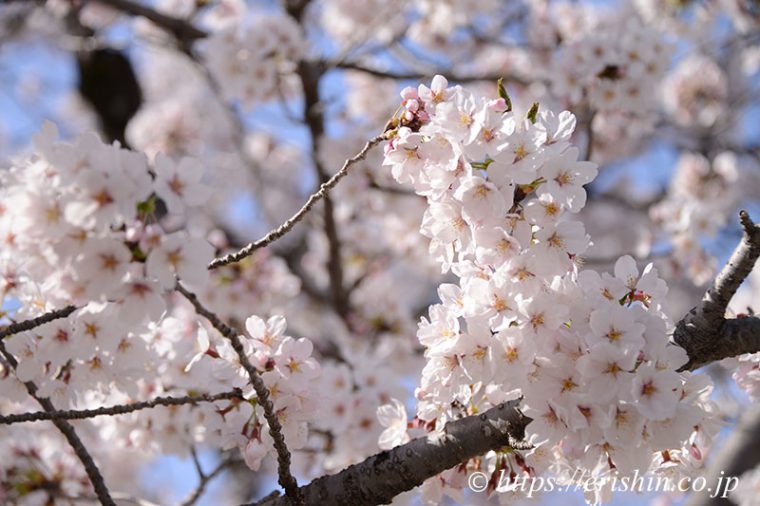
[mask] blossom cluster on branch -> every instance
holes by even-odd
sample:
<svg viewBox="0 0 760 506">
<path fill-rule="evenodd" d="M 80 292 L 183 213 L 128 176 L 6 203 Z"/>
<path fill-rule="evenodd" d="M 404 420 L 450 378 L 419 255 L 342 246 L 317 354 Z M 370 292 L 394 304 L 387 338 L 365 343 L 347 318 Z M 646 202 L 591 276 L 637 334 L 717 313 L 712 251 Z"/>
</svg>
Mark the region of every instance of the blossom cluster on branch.
<svg viewBox="0 0 760 506">
<path fill-rule="evenodd" d="M 210 277 L 207 267 L 216 249 L 203 238 L 165 229 L 159 221 L 161 212 L 181 216 L 187 208 L 204 204 L 210 190 L 200 182 L 204 171 L 199 162 L 188 157 L 177 161 L 159 154 L 150 167 L 144 155 L 101 142 L 94 134 L 84 135 L 72 143 L 56 141 L 56 129 L 49 123 L 35 141 L 36 152 L 3 174 L 3 205 L 0 220 L 4 247 L 1 260 L 3 295 L 22 303 L 14 317 L 27 318 L 68 303 L 77 306 L 70 318 L 59 318 L 5 338 L 3 344 L 19 363 L 0 362 L 0 389 L 5 405 L 31 406 L 24 383 L 36 384 L 37 395 L 50 399 L 59 410 L 136 401 L 163 393 L 221 392 L 240 388 L 241 398 L 155 409 L 119 418 L 100 418 L 88 433 L 109 439 L 115 447 L 163 453 L 185 454 L 191 445 L 201 443 L 222 449 L 240 448 L 249 467 L 257 470 L 262 459 L 273 451 L 269 429 L 247 375 L 230 343 L 215 330 L 199 322 L 194 311 L 171 294 L 178 278 L 190 287 L 213 290 L 212 304 L 236 311 L 225 299 L 271 304 L 276 291 L 263 298 L 280 276 L 284 293 L 293 292 L 282 272 L 260 255 L 237 270 L 243 274 L 225 282 L 224 269 Z M 301 448 L 306 443 L 306 425 L 316 408 L 314 382 L 319 375 L 309 339 L 284 336 L 286 321 L 280 316 L 266 321 L 251 315 L 246 321 L 245 351 L 262 375 L 291 449 Z M 88 488 L 80 473 L 40 475 L 34 464 L 57 446 L 33 431 L 20 438 L 4 437 L 3 452 L 24 456 L 17 466 L 0 469 L 3 490 L 22 490 L 21 496 L 35 489 L 38 476 L 75 495 Z M 253 279 L 246 281 L 246 273 L 256 272 L 268 286 L 257 290 Z M 59 457 L 67 461 L 75 457 L 65 452 Z M 51 469 L 68 467 L 50 462 Z"/>
<path fill-rule="evenodd" d="M 535 103 L 527 113 L 517 114 L 500 83 L 500 99 L 487 100 L 457 86 L 452 87 L 439 75 L 430 86 L 403 89 L 398 132 L 388 145 L 385 158 L 398 182 L 411 185 L 429 201 L 421 231 L 430 238 L 430 253 L 460 281 L 439 286 L 440 304 L 432 305 L 417 334 L 427 360 L 417 392 L 416 424 L 431 430 L 442 428 L 447 421 L 480 412 L 505 401 L 524 395 L 522 411 L 534 420 L 527 427 L 530 452 L 507 447 L 425 483 L 428 504 L 438 504 L 442 493 L 457 495 L 468 472 L 481 468 L 492 474 L 495 485 L 499 476 L 540 475 L 551 468 L 570 480 L 576 468 L 612 482 L 613 471 L 629 475 L 633 470 L 691 474 L 701 466 L 701 456 L 717 430 L 710 394 L 712 386 L 705 377 L 675 371 L 689 360 L 684 350 L 667 340 L 672 323 L 659 306 L 667 288 L 650 263 L 641 273 L 630 255 L 617 260 L 614 276 L 581 269 L 579 259 L 590 243 L 582 224 L 572 218 L 585 205 L 585 185 L 597 174 L 594 164 L 578 161 L 578 150 L 567 142 L 576 124 L 570 112 L 541 111 Z M 387 422 L 387 448 L 406 441 L 405 424 Z M 596 489 L 596 502 L 609 495 L 610 487 Z M 406 412 L 397 404 L 395 415 L 405 421 Z"/>
<path fill-rule="evenodd" d="M 703 465 L 723 421 L 738 415 L 731 378 L 754 401 L 760 391 L 760 352 L 759 325 L 751 288 L 726 316 L 723 312 L 739 286 L 760 256 L 760 231 L 743 211 L 744 234 L 728 266 L 715 277 L 735 210 L 756 200 L 760 158 L 754 123 L 760 65 L 757 10 L 746 0 L 597 2 L 465 0 L 285 0 L 281 2 L 232 0 L 53 0 L 11 3 L 0 12 L 0 68 L 32 39 L 81 75 L 91 72 L 102 101 L 81 87 L 64 90 L 62 110 L 50 111 L 45 94 L 56 86 L 23 70 L 2 75 L 21 112 L 45 111 L 29 123 L 42 126 L 28 150 L 14 113 L 0 124 L 0 156 L 14 148 L 0 176 L 0 503 L 41 504 L 95 499 L 109 505 L 127 489 L 146 494 L 139 472 L 163 454 L 195 459 L 199 483 L 184 504 L 197 502 L 211 479 L 234 467 L 219 503 L 250 502 L 256 488 L 275 472 L 285 493 L 263 503 L 327 502 L 417 504 L 431 504 L 494 500 L 490 494 L 467 495 L 467 475 L 479 471 L 490 477 L 488 491 L 525 477 L 558 477 L 563 484 L 592 477 L 599 486 L 585 495 L 589 503 L 609 501 L 614 476 L 647 473 L 678 478 L 704 475 Z M 749 505 L 759 475 L 748 462 L 735 499 Z M 94 69 L 92 55 L 110 54 L 122 67 Z M 204 471 L 197 455 L 206 450 L 220 459 L 215 471 Z M 104 85 L 112 71 L 133 88 Z M 716 367 L 690 372 L 726 357 L 730 375 Z M 525 497 L 501 491 L 497 499 L 509 504 Z M 114 132 L 110 115 L 122 116 Z"/>
</svg>

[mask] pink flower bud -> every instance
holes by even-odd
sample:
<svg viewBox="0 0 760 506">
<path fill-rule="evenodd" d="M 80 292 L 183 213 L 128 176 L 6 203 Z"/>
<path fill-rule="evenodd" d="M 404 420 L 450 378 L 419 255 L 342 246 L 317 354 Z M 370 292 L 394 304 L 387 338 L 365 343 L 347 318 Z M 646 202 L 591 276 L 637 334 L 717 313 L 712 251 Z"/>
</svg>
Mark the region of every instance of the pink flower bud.
<svg viewBox="0 0 760 506">
<path fill-rule="evenodd" d="M 416 99 L 418 98 L 418 91 L 416 88 L 412 87 L 405 87 L 401 92 L 400 94 L 401 98 L 405 100 Z"/>
<path fill-rule="evenodd" d="M 499 97 L 499 98 L 489 101 L 488 106 L 492 111 L 498 112 L 502 112 L 506 111 L 507 107 L 506 102 L 504 98 Z"/>
<path fill-rule="evenodd" d="M 409 99 L 404 102 L 404 107 L 408 110 L 415 112 L 419 110 L 419 101 L 415 99 Z"/>
<path fill-rule="evenodd" d="M 692 444 L 689 448 L 689 450 L 693 458 L 699 461 L 703 460 L 702 459 L 702 453 L 698 447 L 694 444 Z"/>
</svg>

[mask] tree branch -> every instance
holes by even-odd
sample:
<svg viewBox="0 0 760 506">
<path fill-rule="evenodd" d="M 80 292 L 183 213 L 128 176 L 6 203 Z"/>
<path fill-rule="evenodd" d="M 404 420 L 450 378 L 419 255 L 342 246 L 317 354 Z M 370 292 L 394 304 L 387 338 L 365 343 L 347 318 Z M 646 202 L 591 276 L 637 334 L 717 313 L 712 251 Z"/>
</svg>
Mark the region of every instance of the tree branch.
<svg viewBox="0 0 760 506">
<path fill-rule="evenodd" d="M 238 460 L 234 458 L 228 458 L 219 463 L 210 473 L 207 474 L 201 471 L 200 465 L 193 451 L 193 456 L 199 476 L 199 483 L 197 486 L 186 499 L 181 502 L 180 506 L 193 506 L 201 497 L 209 483 L 232 464 Z"/>
<path fill-rule="evenodd" d="M 702 300 L 703 310 L 708 316 L 723 317 L 730 301 L 743 281 L 752 271 L 756 261 L 760 255 L 760 228 L 753 223 L 747 212 L 742 210 L 739 215 L 744 234 L 742 239 L 724 268 L 718 275 Z"/>
<path fill-rule="evenodd" d="M 466 460 L 507 445 L 517 447 L 524 436 L 524 429 L 531 420 L 520 413 L 517 407 L 518 401 L 513 401 L 475 416 L 467 417 L 447 424 L 441 437 L 427 436 L 373 456 L 334 475 L 319 478 L 300 489 L 306 504 L 365 505 L 386 504 L 394 497 L 419 485 L 427 479 Z M 690 362 L 682 369 L 693 369 L 712 361 L 744 353 L 760 351 L 760 319 L 755 317 L 727 319 L 723 316 L 728 302 L 751 270 L 760 253 L 760 229 L 753 224 L 745 211 L 739 215 L 746 234 L 729 261 L 706 294 L 701 304 L 684 317 L 677 325 L 676 341 L 688 351 Z M 259 502 L 256 506 L 279 506 L 285 504 L 282 498 L 272 497 Z M 757 424 L 760 431 L 760 413 Z"/>
<path fill-rule="evenodd" d="M 7 337 L 21 332 L 28 331 L 45 324 L 61 318 L 65 318 L 77 310 L 76 306 L 70 305 L 58 310 L 54 310 L 37 317 L 17 323 L 13 323 L 0 330 L 0 341 Z"/>
<path fill-rule="evenodd" d="M 105 506 L 117 506 L 110 494 L 103 477 L 93 459 L 71 424 L 64 420 L 53 418 L 52 422 L 64 436 L 84 467 L 87 475 L 101 504 Z M 29 381 L 24 383 L 27 392 L 48 412 L 56 412 L 55 407 L 49 399 L 37 395 L 37 387 L 33 382 Z M 14 370 L 19 366 L 16 359 L 7 349 L 2 339 L 0 339 L 0 353 Z M 35 319 L 40 321 L 43 317 Z"/>
<path fill-rule="evenodd" d="M 290 470 L 291 457 L 282 433 L 282 428 L 269 395 L 269 391 L 256 368 L 252 365 L 247 356 L 237 331 L 224 323 L 218 316 L 203 306 L 195 294 L 188 291 L 178 282 L 176 288 L 194 307 L 197 313 L 205 317 L 223 336 L 229 340 L 238 357 L 241 365 L 247 372 L 257 396 L 257 402 L 262 406 L 277 455 L 279 483 L 285 490 L 288 500 L 301 505 L 300 493 L 297 482 Z"/>
<path fill-rule="evenodd" d="M 325 66 L 328 68 L 336 68 L 346 70 L 353 70 L 365 73 L 376 77 L 399 80 L 410 80 L 419 81 L 432 78 L 436 74 L 440 74 L 447 78 L 447 80 L 458 83 L 468 83 L 484 81 L 488 81 L 495 82 L 503 76 L 495 74 L 465 75 L 460 75 L 441 69 L 432 73 L 409 72 L 386 70 L 368 66 L 358 62 L 353 62 L 341 61 L 336 63 L 326 62 Z M 523 85 L 530 84 L 525 79 L 515 76 L 509 76 L 505 81 Z"/>
<path fill-rule="evenodd" d="M 326 197 L 328 192 L 337 185 L 340 180 L 347 175 L 351 166 L 365 158 L 370 150 L 385 139 L 382 134 L 369 140 L 355 156 L 346 160 L 340 170 L 320 186 L 319 190 L 312 194 L 300 210 L 278 227 L 272 230 L 260 239 L 247 245 L 238 251 L 213 260 L 208 266 L 209 269 L 214 269 L 231 263 L 238 262 L 251 255 L 257 250 L 270 244 L 288 233 L 312 208 L 318 201 Z"/>
<path fill-rule="evenodd" d="M 675 342 L 686 350 L 690 360 L 680 370 L 693 370 L 714 361 L 747 353 L 760 352 L 760 319 L 754 316 L 726 319 L 725 312 L 729 302 L 745 278 L 750 274 L 760 254 L 760 228 L 753 223 L 746 211 L 741 211 L 739 215 L 744 234 L 729 260 L 705 294 L 700 303 L 679 321 L 673 335 Z"/>
<path fill-rule="evenodd" d="M 517 409 L 520 399 L 494 407 L 480 414 L 448 422 L 441 433 L 418 438 L 396 448 L 373 455 L 362 462 L 349 467 L 337 474 L 318 478 L 301 488 L 305 504 L 314 505 L 325 505 L 367 506 L 390 503 L 395 496 L 422 484 L 425 480 L 472 458 L 502 447 L 517 445 L 524 437 L 524 429 L 531 420 Z M 288 503 L 281 497 L 270 497 L 256 504 L 256 506 L 284 506 Z"/>
<path fill-rule="evenodd" d="M 325 69 L 319 64 L 302 61 L 298 67 L 298 73 L 304 98 L 303 117 L 311 138 L 311 159 L 320 184 L 325 184 L 329 181 L 327 172 L 322 163 L 319 156 L 319 148 L 324 132 L 324 122 L 323 105 L 320 100 L 319 89 L 319 84 Z M 334 205 L 331 197 L 327 193 L 324 197 L 323 218 L 324 232 L 328 242 L 327 272 L 329 276 L 332 307 L 344 320 L 350 311 L 349 294 L 344 285 L 343 265 L 341 251 L 342 247 L 335 218 Z"/>
<path fill-rule="evenodd" d="M 185 20 L 167 15 L 145 5 L 129 0 L 84 0 L 102 4 L 129 15 L 142 17 L 150 21 L 157 26 L 172 34 L 176 39 L 184 44 L 188 44 L 194 42 L 195 40 L 207 37 L 208 33 L 196 27 L 189 22 Z"/>
<path fill-rule="evenodd" d="M 9 424 L 47 420 L 67 420 L 86 419 L 101 416 L 126 414 L 137 411 L 162 406 L 174 406 L 204 402 L 212 402 L 224 399 L 242 399 L 242 392 L 237 389 L 232 391 L 215 394 L 205 394 L 192 396 L 172 397 L 168 396 L 158 397 L 152 400 L 92 409 L 74 410 L 58 410 L 6 415 L 0 415 L 0 424 Z"/>
</svg>

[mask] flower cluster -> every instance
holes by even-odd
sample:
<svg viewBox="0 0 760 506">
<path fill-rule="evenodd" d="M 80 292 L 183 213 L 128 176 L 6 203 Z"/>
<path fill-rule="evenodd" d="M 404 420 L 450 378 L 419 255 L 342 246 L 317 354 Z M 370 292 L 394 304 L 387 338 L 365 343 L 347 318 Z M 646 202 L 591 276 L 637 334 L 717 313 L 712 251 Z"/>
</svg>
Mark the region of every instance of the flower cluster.
<svg viewBox="0 0 760 506">
<path fill-rule="evenodd" d="M 704 55 L 693 55 L 682 60 L 663 82 L 663 100 L 666 111 L 674 118 L 675 122 L 684 127 L 695 127 L 710 128 L 723 115 L 728 107 L 728 89 L 727 78 L 716 62 Z"/>
<path fill-rule="evenodd" d="M 96 367 L 95 358 L 80 366 L 58 368 L 60 377 L 48 382 L 39 379 L 39 395 L 48 396 L 57 407 L 93 407 L 105 404 L 128 404 L 134 400 L 166 395 L 190 395 L 235 391 L 240 394 L 230 400 L 156 408 L 118 417 L 100 417 L 85 426 L 88 438 L 109 440 L 121 452 L 137 452 L 141 463 L 159 452 L 186 455 L 189 447 L 199 444 L 221 449 L 239 448 L 250 468 L 258 469 L 262 461 L 274 452 L 268 425 L 250 381 L 229 341 L 213 330 L 199 324 L 191 307 L 186 303 L 174 305 L 172 312 L 147 332 L 115 341 L 101 321 L 96 323 L 88 312 L 77 314 L 77 323 L 61 319 L 56 327 L 59 332 L 80 326 L 100 329 L 98 336 L 85 336 L 91 341 L 84 344 L 103 360 Z M 311 356 L 312 343 L 304 338 L 296 339 L 285 335 L 285 319 L 277 316 L 265 320 L 251 315 L 246 321 L 246 333 L 241 337 L 245 352 L 265 383 L 289 448 L 293 451 L 303 447 L 307 437 L 307 421 L 314 417 L 317 408 L 315 381 L 320 377 L 320 367 Z M 15 452 L 19 466 L 0 468 L 0 494 L 30 486 L 30 476 L 44 477 L 45 469 L 57 460 L 47 460 L 43 466 L 36 461 L 51 451 L 61 456 L 60 472 L 53 477 L 65 491 L 87 490 L 90 485 L 61 439 L 4 437 L 0 455 Z M 8 370 L 0 369 L 0 387 L 4 400 L 4 411 L 34 410 L 21 385 Z M 31 357 L 21 351 L 16 379 L 25 380 Z M 24 341 L 51 341 L 46 330 L 42 336 L 25 335 Z M 101 349 L 109 342 L 115 343 L 113 354 Z M 25 500 L 30 500 L 32 488 L 24 491 Z M 11 434 L 11 428 L 2 426 L 0 432 Z M 56 369 L 56 363 L 45 366 Z"/>
<path fill-rule="evenodd" d="M 269 391 L 274 410 L 283 428 L 283 434 L 291 450 L 301 449 L 305 444 L 308 436 L 307 423 L 316 411 L 317 401 L 314 383 L 320 375 L 320 366 L 311 356 L 313 347 L 311 341 L 305 338 L 296 339 L 285 335 L 286 321 L 282 316 L 274 316 L 265 321 L 257 316 L 251 316 L 246 321 L 247 339 L 243 340 L 245 352 L 261 375 Z M 214 377 L 221 384 L 240 388 L 247 402 L 233 402 L 223 409 L 205 407 L 206 417 L 203 424 L 195 426 L 207 433 L 202 442 L 225 449 L 237 447 L 242 451 L 247 465 L 252 469 L 258 469 L 262 461 L 267 455 L 274 454 L 273 444 L 262 406 L 257 401 L 251 385 L 249 376 L 239 364 L 239 358 L 227 340 L 218 337 L 214 340 L 209 333 L 199 332 L 197 337 L 196 354 L 185 367 L 185 372 L 199 368 L 193 375 L 197 377 Z"/>
<path fill-rule="evenodd" d="M 4 246 L 1 262 L 6 296 L 17 296 L 27 307 L 44 292 L 47 305 L 57 306 L 107 301 L 120 320 L 132 324 L 142 324 L 146 318 L 156 319 L 164 312 L 163 291 L 173 288 L 176 275 L 195 287 L 204 287 L 208 275 L 204 267 L 213 257 L 214 249 L 205 239 L 189 236 L 185 231 L 166 233 L 157 222 L 160 204 L 170 213 L 181 215 L 187 208 L 202 205 L 209 196 L 208 190 L 201 182 L 204 169 L 193 159 L 184 159 L 178 162 L 166 157 L 158 157 L 151 171 L 144 155 L 102 143 L 94 134 L 85 134 L 72 143 L 56 142 L 57 130 L 50 122 L 35 140 L 36 153 L 22 161 L 3 174 L 3 191 L 0 203 L 0 231 Z"/>
<path fill-rule="evenodd" d="M 667 340 L 670 322 L 659 306 L 668 288 L 651 265 L 640 271 L 631 257 L 622 257 L 616 262 L 614 276 L 579 270 L 579 257 L 590 244 L 582 224 L 571 217 L 585 205 L 585 185 L 597 175 L 595 165 L 578 160 L 578 150 L 568 143 L 576 122 L 572 114 L 539 110 L 537 103 L 522 117 L 513 112 L 510 99 L 500 84 L 498 99 L 479 98 L 437 76 L 430 87 L 405 88 L 397 133 L 387 146 L 385 162 L 398 182 L 410 185 L 429 202 L 420 230 L 430 239 L 430 252 L 444 268 L 459 276 L 459 283 L 439 286 L 440 303 L 430 307 L 428 318 L 421 321 L 417 335 L 427 360 L 417 394 L 417 419 L 430 429 L 439 429 L 449 420 L 476 413 L 507 400 L 523 395 L 522 410 L 534 420 L 527 428 L 533 451 L 492 452 L 484 462 L 469 462 L 467 469 L 483 465 L 495 475 L 541 474 L 553 466 L 555 471 L 582 468 L 599 477 L 641 469 L 684 473 L 699 465 L 702 451 L 715 430 L 709 416 L 711 384 L 705 378 L 675 371 L 688 360 L 684 351 Z M 464 466 L 425 483 L 427 499 L 437 503 L 441 493 L 455 492 L 466 470 Z M 391 435 L 399 443 L 404 437 L 390 414 L 403 414 L 399 407 L 382 412 Z M 600 489 L 596 501 L 610 492 Z"/>
<path fill-rule="evenodd" d="M 656 119 L 657 95 L 649 92 L 659 84 L 667 69 L 672 51 L 660 33 L 644 24 L 630 9 L 622 9 L 611 12 L 590 12 L 569 9 L 565 6 L 556 13 L 555 28 L 564 42 L 554 54 L 549 70 L 553 93 L 575 105 L 588 104 L 601 113 L 598 121 L 606 126 L 596 130 L 607 131 L 613 127 L 637 138 Z M 569 19 L 575 19 L 576 23 L 572 23 Z"/>
<path fill-rule="evenodd" d="M 22 433 L 6 434 L 7 428 L 0 428 L 4 444 L 0 445 L 0 461 L 4 463 L 0 468 L 0 500 L 4 504 L 45 504 L 49 490 L 58 490 L 63 495 L 70 497 L 86 494 L 90 492 L 89 480 L 70 448 L 62 444 L 56 433 L 33 426 Z"/>
<path fill-rule="evenodd" d="M 80 307 L 71 319 L 61 319 L 7 339 L 7 348 L 21 360 L 16 376 L 23 381 L 35 381 L 43 395 L 54 397 L 61 407 L 72 405 L 78 396 L 92 389 L 107 393 L 116 383 L 122 392 L 134 393 L 134 381 L 144 374 L 149 345 L 144 332 L 163 315 L 167 307 L 165 293 L 173 289 L 177 276 L 190 286 L 202 289 L 208 278 L 207 264 L 213 257 L 214 249 L 206 240 L 183 231 L 166 233 L 158 221 L 159 207 L 181 215 L 187 208 L 204 204 L 209 190 L 200 183 L 204 171 L 194 159 L 176 161 L 160 155 L 151 170 L 144 155 L 102 143 L 94 134 L 82 135 L 74 143 L 56 142 L 57 130 L 49 123 L 35 139 L 36 152 L 4 173 L 4 186 L 0 206 L 0 229 L 4 246 L 1 259 L 3 295 L 22 303 L 15 317 L 33 316 L 50 309 L 73 304 Z"/>
<path fill-rule="evenodd" d="M 216 168 L 215 172 L 223 166 L 222 160 L 215 160 L 210 156 L 218 151 L 230 152 L 230 140 L 234 134 L 232 122 L 225 108 L 210 90 L 207 82 L 189 62 L 170 51 L 157 49 L 145 55 L 143 64 L 149 69 L 141 82 L 143 93 L 143 103 L 128 125 L 126 131 L 126 139 L 133 148 L 142 151 L 152 160 L 158 152 L 173 156 L 187 156 L 200 157 L 205 162 L 209 158 L 208 165 Z M 216 180 L 231 179 L 231 171 L 225 170 L 224 178 L 217 176 Z"/>
<path fill-rule="evenodd" d="M 702 237 L 713 237 L 726 223 L 726 218 L 736 206 L 741 196 L 740 185 L 736 184 L 739 177 L 736 156 L 730 152 L 723 152 L 710 161 L 701 154 L 684 153 L 680 156 L 668 195 L 663 201 L 650 209 L 651 219 L 669 235 L 675 253 L 665 265 L 671 269 L 675 275 L 684 272 L 697 284 L 704 284 L 714 275 L 715 259 L 705 251 L 701 243 Z"/>
<path fill-rule="evenodd" d="M 282 94 L 283 78 L 294 71 L 295 65 L 302 53 L 304 44 L 299 26 L 291 19 L 283 15 L 261 15 L 256 16 L 249 26 L 240 22 L 227 26 L 213 34 L 206 42 L 204 48 L 204 59 L 216 81 L 220 86 L 224 98 L 231 101 L 238 101 L 248 108 L 259 102 L 278 96 L 278 89 Z"/>
<path fill-rule="evenodd" d="M 240 321 L 253 308 L 267 308 L 271 314 L 283 312 L 288 302 L 298 295 L 300 288 L 300 280 L 290 272 L 281 258 L 273 256 L 265 250 L 260 250 L 250 257 L 239 263 L 223 267 L 215 270 L 201 296 L 211 310 L 225 321 Z"/>
<path fill-rule="evenodd" d="M 314 420 L 313 446 L 319 448 L 327 448 L 324 457 L 310 457 L 318 460 L 318 465 L 314 466 L 315 462 L 303 462 L 312 465 L 311 471 L 328 472 L 337 472 L 352 464 L 362 461 L 368 455 L 377 452 L 377 444 L 382 428 L 376 416 L 377 406 L 390 402 L 392 398 L 404 397 L 409 393 L 394 379 L 399 373 L 399 366 L 389 364 L 395 358 L 389 354 L 390 347 L 382 344 L 375 350 L 368 349 L 358 350 L 350 355 L 352 368 L 345 363 L 325 363 L 318 389 L 322 393 L 321 408 Z"/>
<path fill-rule="evenodd" d="M 121 448 L 183 453 L 193 444 L 202 443 L 221 448 L 239 447 L 254 469 L 273 447 L 260 404 L 230 342 L 208 326 L 200 325 L 194 310 L 173 293 L 178 277 L 186 287 L 199 291 L 214 286 L 200 298 L 224 309 L 224 316 L 235 322 L 254 305 L 266 311 L 297 293 L 299 285 L 283 263 L 262 253 L 237 266 L 217 270 L 209 282 L 208 264 L 215 250 L 204 238 L 165 230 L 166 217 L 177 217 L 205 203 L 210 191 L 202 182 L 204 171 L 197 159 L 186 158 L 176 161 L 159 153 L 151 166 L 144 155 L 103 143 L 93 134 L 82 135 L 72 143 L 56 141 L 56 129 L 49 123 L 35 141 L 35 153 L 4 172 L 0 209 L 0 234 L 4 246 L 0 260 L 3 301 L 19 305 L 13 317 L 21 319 L 68 305 L 78 306 L 72 315 L 8 337 L 3 343 L 19 362 L 16 368 L 0 365 L 0 395 L 12 402 L 8 411 L 33 410 L 22 382 L 33 381 L 40 396 L 48 397 L 59 410 L 125 403 L 154 396 L 228 392 L 238 388 L 239 400 L 155 409 L 118 418 L 101 418 L 93 422 L 104 436 Z M 246 321 L 245 351 L 264 379 L 291 449 L 300 448 L 306 440 L 306 420 L 314 413 L 313 381 L 320 375 L 309 340 L 284 336 L 285 320 L 274 316 L 267 321 L 251 316 Z M 28 476 L 0 476 L 14 485 Z M 25 450 L 1 445 L 0 452 Z M 28 452 L 34 457 L 36 445 L 32 440 Z"/>
<path fill-rule="evenodd" d="M 410 2 L 375 0 L 359 3 L 348 0 L 327 0 L 320 19 L 325 30 L 336 39 L 349 45 L 359 40 L 357 35 L 371 34 L 372 39 L 384 42 L 391 40 L 395 35 L 407 32 L 410 38 L 419 44 L 430 47 L 438 47 L 459 28 L 467 27 L 487 20 L 487 13 L 497 11 L 500 2 L 493 0 L 449 0 L 444 3 L 427 0 Z"/>
</svg>

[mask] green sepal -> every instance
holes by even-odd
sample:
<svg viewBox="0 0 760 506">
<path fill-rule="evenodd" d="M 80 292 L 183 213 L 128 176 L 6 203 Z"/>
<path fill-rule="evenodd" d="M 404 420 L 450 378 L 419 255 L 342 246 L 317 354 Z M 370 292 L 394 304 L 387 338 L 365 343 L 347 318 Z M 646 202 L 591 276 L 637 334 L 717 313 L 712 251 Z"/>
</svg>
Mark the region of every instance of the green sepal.
<svg viewBox="0 0 760 506">
<path fill-rule="evenodd" d="M 531 122 L 531 123 L 535 124 L 537 119 L 538 109 L 539 111 L 539 104 L 538 102 L 534 102 L 528 112 L 526 116 Z"/>
<path fill-rule="evenodd" d="M 506 104 L 507 108 L 505 112 L 512 112 L 512 105 L 511 100 L 509 96 L 503 83 L 503 77 L 498 79 L 497 84 L 498 96 L 504 99 Z"/>
</svg>

